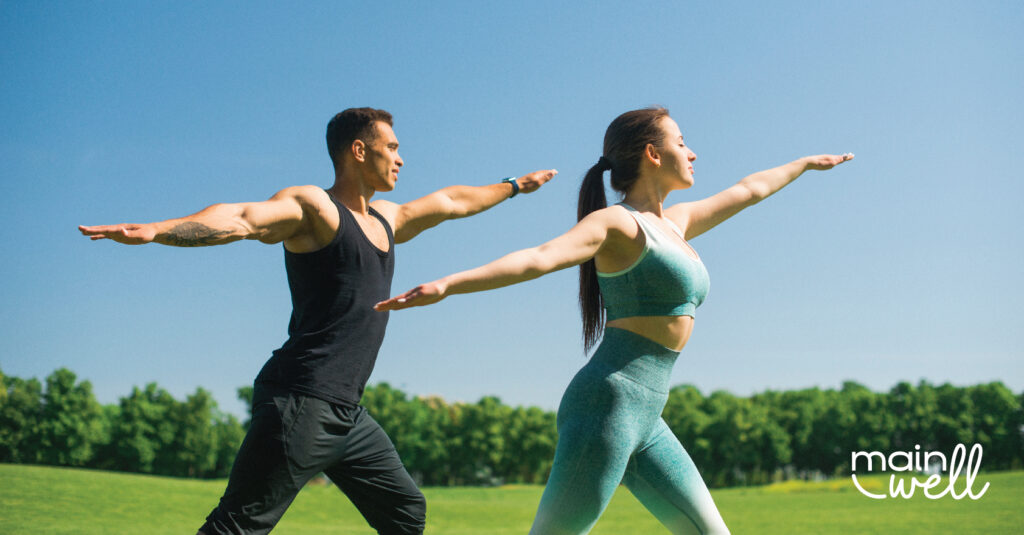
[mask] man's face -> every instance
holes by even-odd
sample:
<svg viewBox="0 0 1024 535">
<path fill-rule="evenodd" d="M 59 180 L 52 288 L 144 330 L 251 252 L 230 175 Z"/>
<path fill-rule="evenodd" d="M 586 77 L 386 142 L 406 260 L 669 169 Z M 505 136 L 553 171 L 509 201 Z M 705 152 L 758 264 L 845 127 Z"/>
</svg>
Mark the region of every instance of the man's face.
<svg viewBox="0 0 1024 535">
<path fill-rule="evenodd" d="M 366 163 L 369 176 L 369 183 L 376 191 L 390 191 L 394 189 L 400 168 L 404 163 L 398 153 L 399 142 L 391 126 L 383 122 L 374 122 L 374 127 L 376 134 L 373 139 L 366 143 Z"/>
</svg>

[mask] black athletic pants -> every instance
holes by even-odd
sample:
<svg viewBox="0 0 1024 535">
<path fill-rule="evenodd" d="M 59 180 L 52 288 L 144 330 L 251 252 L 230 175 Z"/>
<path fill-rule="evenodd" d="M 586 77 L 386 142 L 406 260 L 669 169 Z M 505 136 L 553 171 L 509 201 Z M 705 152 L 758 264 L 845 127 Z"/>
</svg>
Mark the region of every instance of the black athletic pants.
<svg viewBox="0 0 1024 535">
<path fill-rule="evenodd" d="M 372 527 L 382 534 L 421 534 L 425 523 L 425 499 L 403 466 L 391 441 L 362 406 L 350 407 L 258 384 L 254 392 L 252 423 L 235 460 L 225 494 L 200 530 L 207 534 L 266 534 L 274 527 L 297 494 L 308 480 L 322 471 L 348 496 Z"/>
</svg>

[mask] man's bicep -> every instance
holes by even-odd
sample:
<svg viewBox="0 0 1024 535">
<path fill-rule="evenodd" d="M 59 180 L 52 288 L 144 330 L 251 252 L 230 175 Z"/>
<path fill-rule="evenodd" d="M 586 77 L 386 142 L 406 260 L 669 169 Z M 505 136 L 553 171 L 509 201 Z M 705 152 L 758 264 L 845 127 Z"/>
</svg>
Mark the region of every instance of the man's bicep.
<svg viewBox="0 0 1024 535">
<path fill-rule="evenodd" d="M 307 200 L 302 197 L 302 192 L 289 188 L 277 193 L 267 201 L 237 204 L 240 210 L 239 217 L 250 227 L 252 235 L 250 239 L 257 239 L 266 243 L 276 243 L 291 238 L 301 227 L 307 216 Z"/>
<path fill-rule="evenodd" d="M 397 206 L 395 218 L 395 240 L 400 243 L 408 241 L 420 233 L 448 219 L 454 210 L 454 201 L 442 191 L 438 191 L 404 204 Z"/>
</svg>

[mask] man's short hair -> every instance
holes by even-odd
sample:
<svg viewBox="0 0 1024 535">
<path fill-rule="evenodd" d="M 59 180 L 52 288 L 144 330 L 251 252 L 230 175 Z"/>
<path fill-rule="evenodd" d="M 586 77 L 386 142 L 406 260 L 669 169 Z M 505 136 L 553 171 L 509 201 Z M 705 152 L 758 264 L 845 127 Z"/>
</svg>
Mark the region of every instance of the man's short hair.
<svg viewBox="0 0 1024 535">
<path fill-rule="evenodd" d="M 341 164 L 343 155 L 357 138 L 367 144 L 375 138 L 376 134 L 374 123 L 380 121 L 393 127 L 393 119 L 390 113 L 383 110 L 366 107 L 360 108 L 349 108 L 335 115 L 327 124 L 326 139 L 329 155 L 336 168 Z"/>
</svg>

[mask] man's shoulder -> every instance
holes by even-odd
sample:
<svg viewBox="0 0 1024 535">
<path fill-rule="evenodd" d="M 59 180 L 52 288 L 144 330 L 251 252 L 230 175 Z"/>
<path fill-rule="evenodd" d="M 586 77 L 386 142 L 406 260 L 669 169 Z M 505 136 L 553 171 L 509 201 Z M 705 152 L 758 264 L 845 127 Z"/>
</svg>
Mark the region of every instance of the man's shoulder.
<svg viewBox="0 0 1024 535">
<path fill-rule="evenodd" d="M 272 200 L 290 200 L 296 202 L 307 215 L 320 216 L 335 213 L 334 204 L 331 200 L 330 195 L 322 188 L 318 186 L 308 185 L 299 185 L 287 187 L 279 191 L 273 196 Z"/>
<path fill-rule="evenodd" d="M 299 205 L 303 213 L 303 223 L 296 231 L 294 235 L 285 242 L 285 247 L 292 252 L 302 253 L 317 250 L 327 245 L 334 237 L 338 230 L 340 222 L 340 214 L 330 196 L 322 187 L 309 185 L 301 185 L 284 188 L 275 194 L 274 199 L 289 200 Z"/>
<path fill-rule="evenodd" d="M 398 213 L 401 208 L 401 205 L 387 200 L 378 199 L 369 203 L 370 208 L 371 207 L 383 216 L 393 228 L 394 228 Z"/>
<path fill-rule="evenodd" d="M 321 187 L 312 185 L 299 185 L 286 187 L 275 194 L 275 198 L 292 198 L 304 205 L 307 204 L 330 203 L 330 198 L 327 192 Z"/>
</svg>

